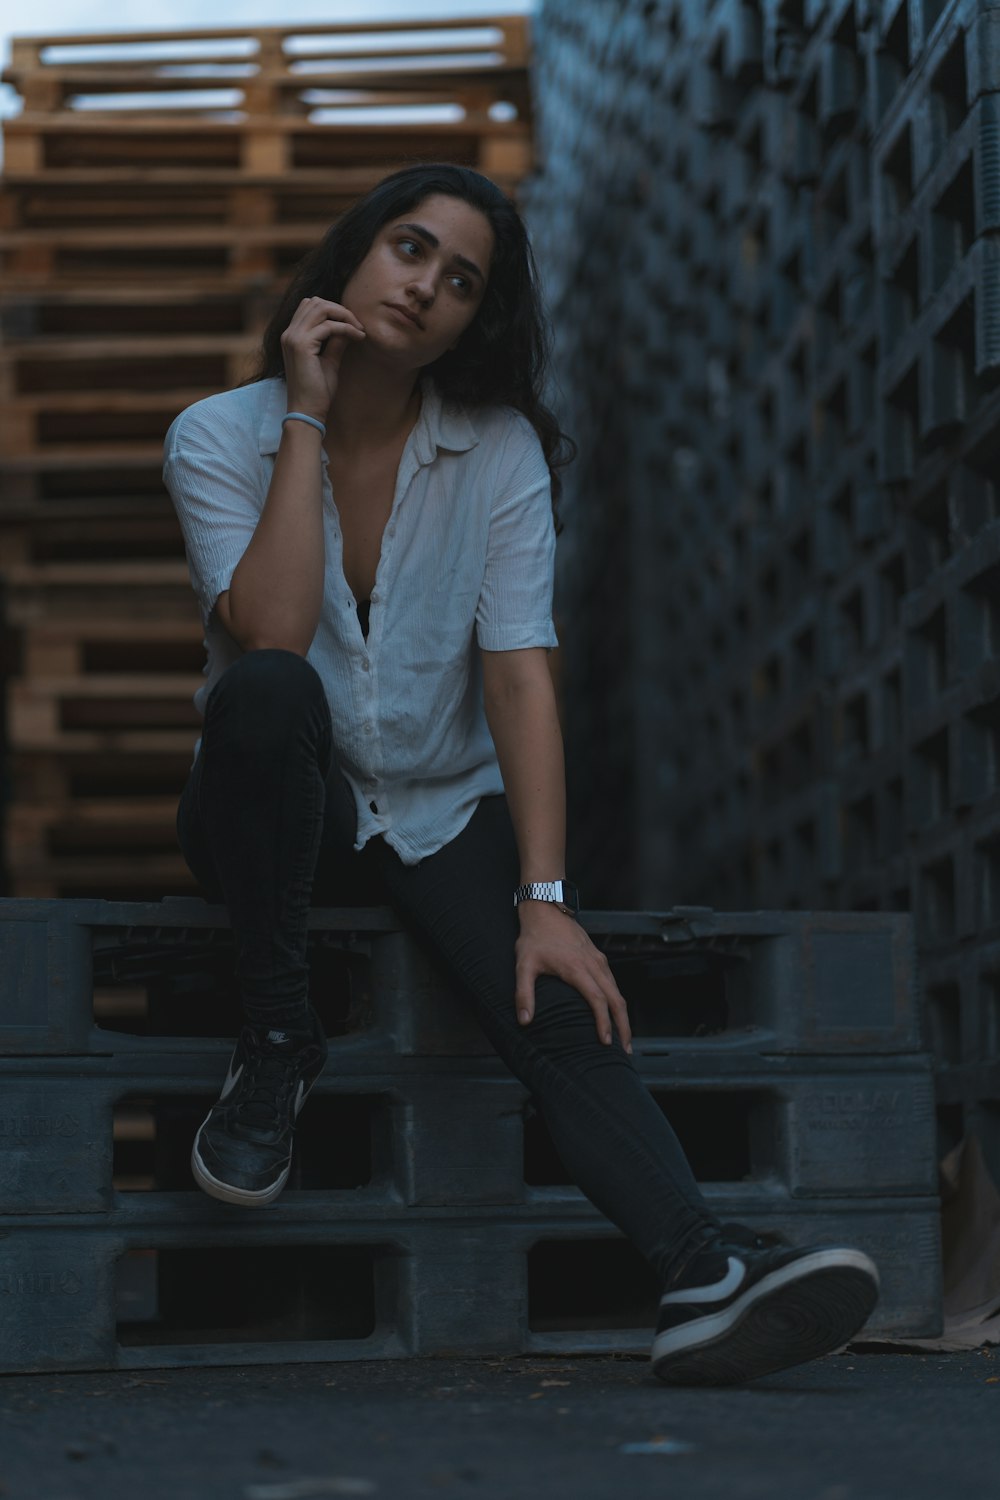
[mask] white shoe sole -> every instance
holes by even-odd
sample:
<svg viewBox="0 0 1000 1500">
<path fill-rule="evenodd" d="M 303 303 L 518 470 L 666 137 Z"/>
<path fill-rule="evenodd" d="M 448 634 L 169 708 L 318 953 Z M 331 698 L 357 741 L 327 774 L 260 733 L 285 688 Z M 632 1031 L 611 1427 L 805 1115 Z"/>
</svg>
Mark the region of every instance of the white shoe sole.
<svg viewBox="0 0 1000 1500">
<path fill-rule="evenodd" d="M 237 1188 L 214 1177 L 201 1159 L 198 1148 L 201 1130 L 208 1121 L 209 1115 L 196 1135 L 191 1152 L 191 1171 L 198 1185 L 209 1195 L 223 1202 L 244 1206 L 266 1206 L 275 1200 L 284 1188 L 290 1173 L 291 1160 L 274 1184 L 266 1189 L 257 1191 Z"/>
<path fill-rule="evenodd" d="M 848 1343 L 866 1323 L 878 1299 L 879 1279 L 876 1264 L 860 1250 L 819 1250 L 769 1274 L 723 1311 L 663 1332 L 654 1339 L 651 1355 L 652 1370 L 663 1382 L 679 1384 L 731 1384 L 743 1382 L 826 1355 Z"/>
</svg>

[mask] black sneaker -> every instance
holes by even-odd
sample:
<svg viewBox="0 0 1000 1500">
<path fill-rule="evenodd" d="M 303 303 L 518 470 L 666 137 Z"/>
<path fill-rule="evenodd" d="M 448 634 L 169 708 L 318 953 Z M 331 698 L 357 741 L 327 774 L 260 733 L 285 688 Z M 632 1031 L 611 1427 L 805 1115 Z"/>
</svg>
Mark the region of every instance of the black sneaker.
<svg viewBox="0 0 1000 1500">
<path fill-rule="evenodd" d="M 868 1256 L 857 1249 L 823 1246 L 792 1248 L 777 1233 L 757 1234 L 743 1225 L 722 1225 L 722 1240 L 699 1254 L 661 1297 L 659 1318 L 651 1354 L 653 1372 L 666 1383 L 692 1385 L 740 1383 L 823 1356 L 845 1345 L 863 1327 L 877 1302 L 879 1287 L 878 1269 Z"/>
<path fill-rule="evenodd" d="M 294 1124 L 305 1099 L 324 1067 L 328 1047 L 316 1014 L 310 1009 L 310 1031 L 246 1024 L 242 1029 L 219 1100 L 198 1130 L 193 1144 L 191 1162 L 194 1179 L 205 1192 L 224 1202 L 249 1206 L 269 1204 L 279 1195 L 290 1173 Z"/>
</svg>

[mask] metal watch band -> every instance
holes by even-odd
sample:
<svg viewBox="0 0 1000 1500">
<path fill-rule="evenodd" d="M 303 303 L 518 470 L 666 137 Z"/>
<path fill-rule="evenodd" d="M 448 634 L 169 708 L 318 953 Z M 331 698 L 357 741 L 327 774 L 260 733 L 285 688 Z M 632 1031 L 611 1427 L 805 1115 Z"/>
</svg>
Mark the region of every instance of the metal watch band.
<svg viewBox="0 0 1000 1500">
<path fill-rule="evenodd" d="M 575 887 L 569 881 L 536 882 L 519 886 L 514 893 L 514 906 L 517 907 L 521 901 L 534 900 L 563 904 L 575 913 L 580 907 Z"/>
</svg>

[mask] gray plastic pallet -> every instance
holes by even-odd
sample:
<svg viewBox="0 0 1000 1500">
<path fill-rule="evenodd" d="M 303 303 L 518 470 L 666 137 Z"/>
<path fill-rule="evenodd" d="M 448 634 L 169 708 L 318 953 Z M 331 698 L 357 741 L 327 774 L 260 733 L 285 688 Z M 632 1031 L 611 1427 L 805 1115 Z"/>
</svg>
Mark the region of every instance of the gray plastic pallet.
<svg viewBox="0 0 1000 1500">
<path fill-rule="evenodd" d="M 26 1220 L 8 1226 L 0 1251 L 0 1370 L 6 1372 L 369 1359 L 418 1355 L 538 1352 L 566 1353 L 649 1349 L 657 1291 L 636 1252 L 588 1204 L 553 1203 L 499 1222 L 489 1209 L 443 1209 L 403 1224 L 359 1216 L 345 1223 L 337 1213 L 323 1223 L 260 1211 L 253 1223 L 178 1224 L 176 1198 L 147 1224 L 109 1227 L 104 1221 Z M 940 1330 L 940 1262 L 937 1203 L 929 1198 L 749 1207 L 738 1195 L 714 1202 L 721 1214 L 785 1233 L 793 1243 L 848 1243 L 870 1252 L 880 1269 L 883 1295 L 865 1330 L 870 1334 L 931 1335 Z M 549 1288 L 578 1265 L 582 1255 L 600 1272 L 587 1309 L 567 1299 L 553 1312 Z M 624 1285 L 623 1298 L 600 1303 L 601 1289 Z"/>
<path fill-rule="evenodd" d="M 664 913 L 590 912 L 581 920 L 612 961 L 632 1011 L 633 1029 L 647 1052 L 693 1050 L 838 1054 L 918 1052 L 920 1046 L 912 924 L 906 914 L 765 912 L 735 913 L 680 907 Z M 227 912 L 196 899 L 172 898 L 159 903 L 0 900 L 0 1055 L 92 1055 L 196 1050 L 204 1044 L 196 1039 L 103 1029 L 94 1022 L 94 978 L 140 983 L 203 960 L 207 971 L 226 970 Z M 314 909 L 308 918 L 311 938 L 368 964 L 365 1003 L 354 1011 L 352 1026 L 371 1047 L 398 1055 L 489 1055 L 492 1050 L 467 1008 L 442 983 L 387 910 Z M 236 1031 L 236 1016 L 222 1017 L 220 1035 Z"/>
<path fill-rule="evenodd" d="M 934 1091 L 929 1059 L 921 1056 L 892 1059 L 735 1059 L 719 1069 L 710 1056 L 686 1054 L 671 1058 L 638 1058 L 641 1076 L 686 1145 L 698 1178 L 727 1177 L 787 1197 L 929 1195 L 936 1191 Z M 375 1061 L 349 1046 L 336 1044 L 298 1131 L 299 1151 L 323 1147 L 329 1164 L 319 1184 L 343 1180 L 342 1156 L 355 1161 L 365 1140 L 371 1176 L 336 1199 L 350 1204 L 359 1192 L 390 1215 L 409 1205 L 517 1205 L 526 1197 L 525 1105 L 528 1095 L 502 1063 L 429 1065 L 419 1060 Z M 188 1185 L 187 1159 L 195 1130 L 217 1095 L 226 1060 L 218 1055 L 194 1061 L 171 1056 L 124 1070 L 120 1060 L 10 1061 L 0 1064 L 0 1214 L 106 1212 L 125 1222 L 145 1212 L 146 1192 L 114 1192 L 114 1105 L 123 1100 L 122 1119 L 138 1118 L 154 1128 L 148 1155 L 149 1176 L 161 1186 Z M 336 1124 L 337 1112 L 350 1122 L 346 1144 Z M 325 1213 L 323 1193 L 311 1197 L 318 1215 Z M 531 1127 L 532 1150 L 541 1128 Z"/>
</svg>

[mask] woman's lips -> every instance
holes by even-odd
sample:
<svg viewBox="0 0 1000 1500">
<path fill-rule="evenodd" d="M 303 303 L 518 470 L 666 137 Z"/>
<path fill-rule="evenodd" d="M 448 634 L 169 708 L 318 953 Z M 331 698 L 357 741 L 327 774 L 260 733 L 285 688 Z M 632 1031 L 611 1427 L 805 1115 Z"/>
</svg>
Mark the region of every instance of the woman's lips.
<svg viewBox="0 0 1000 1500">
<path fill-rule="evenodd" d="M 418 328 L 421 327 L 415 316 L 410 314 L 399 306 L 394 304 L 386 304 L 390 309 L 395 312 L 413 326 Z"/>
</svg>

